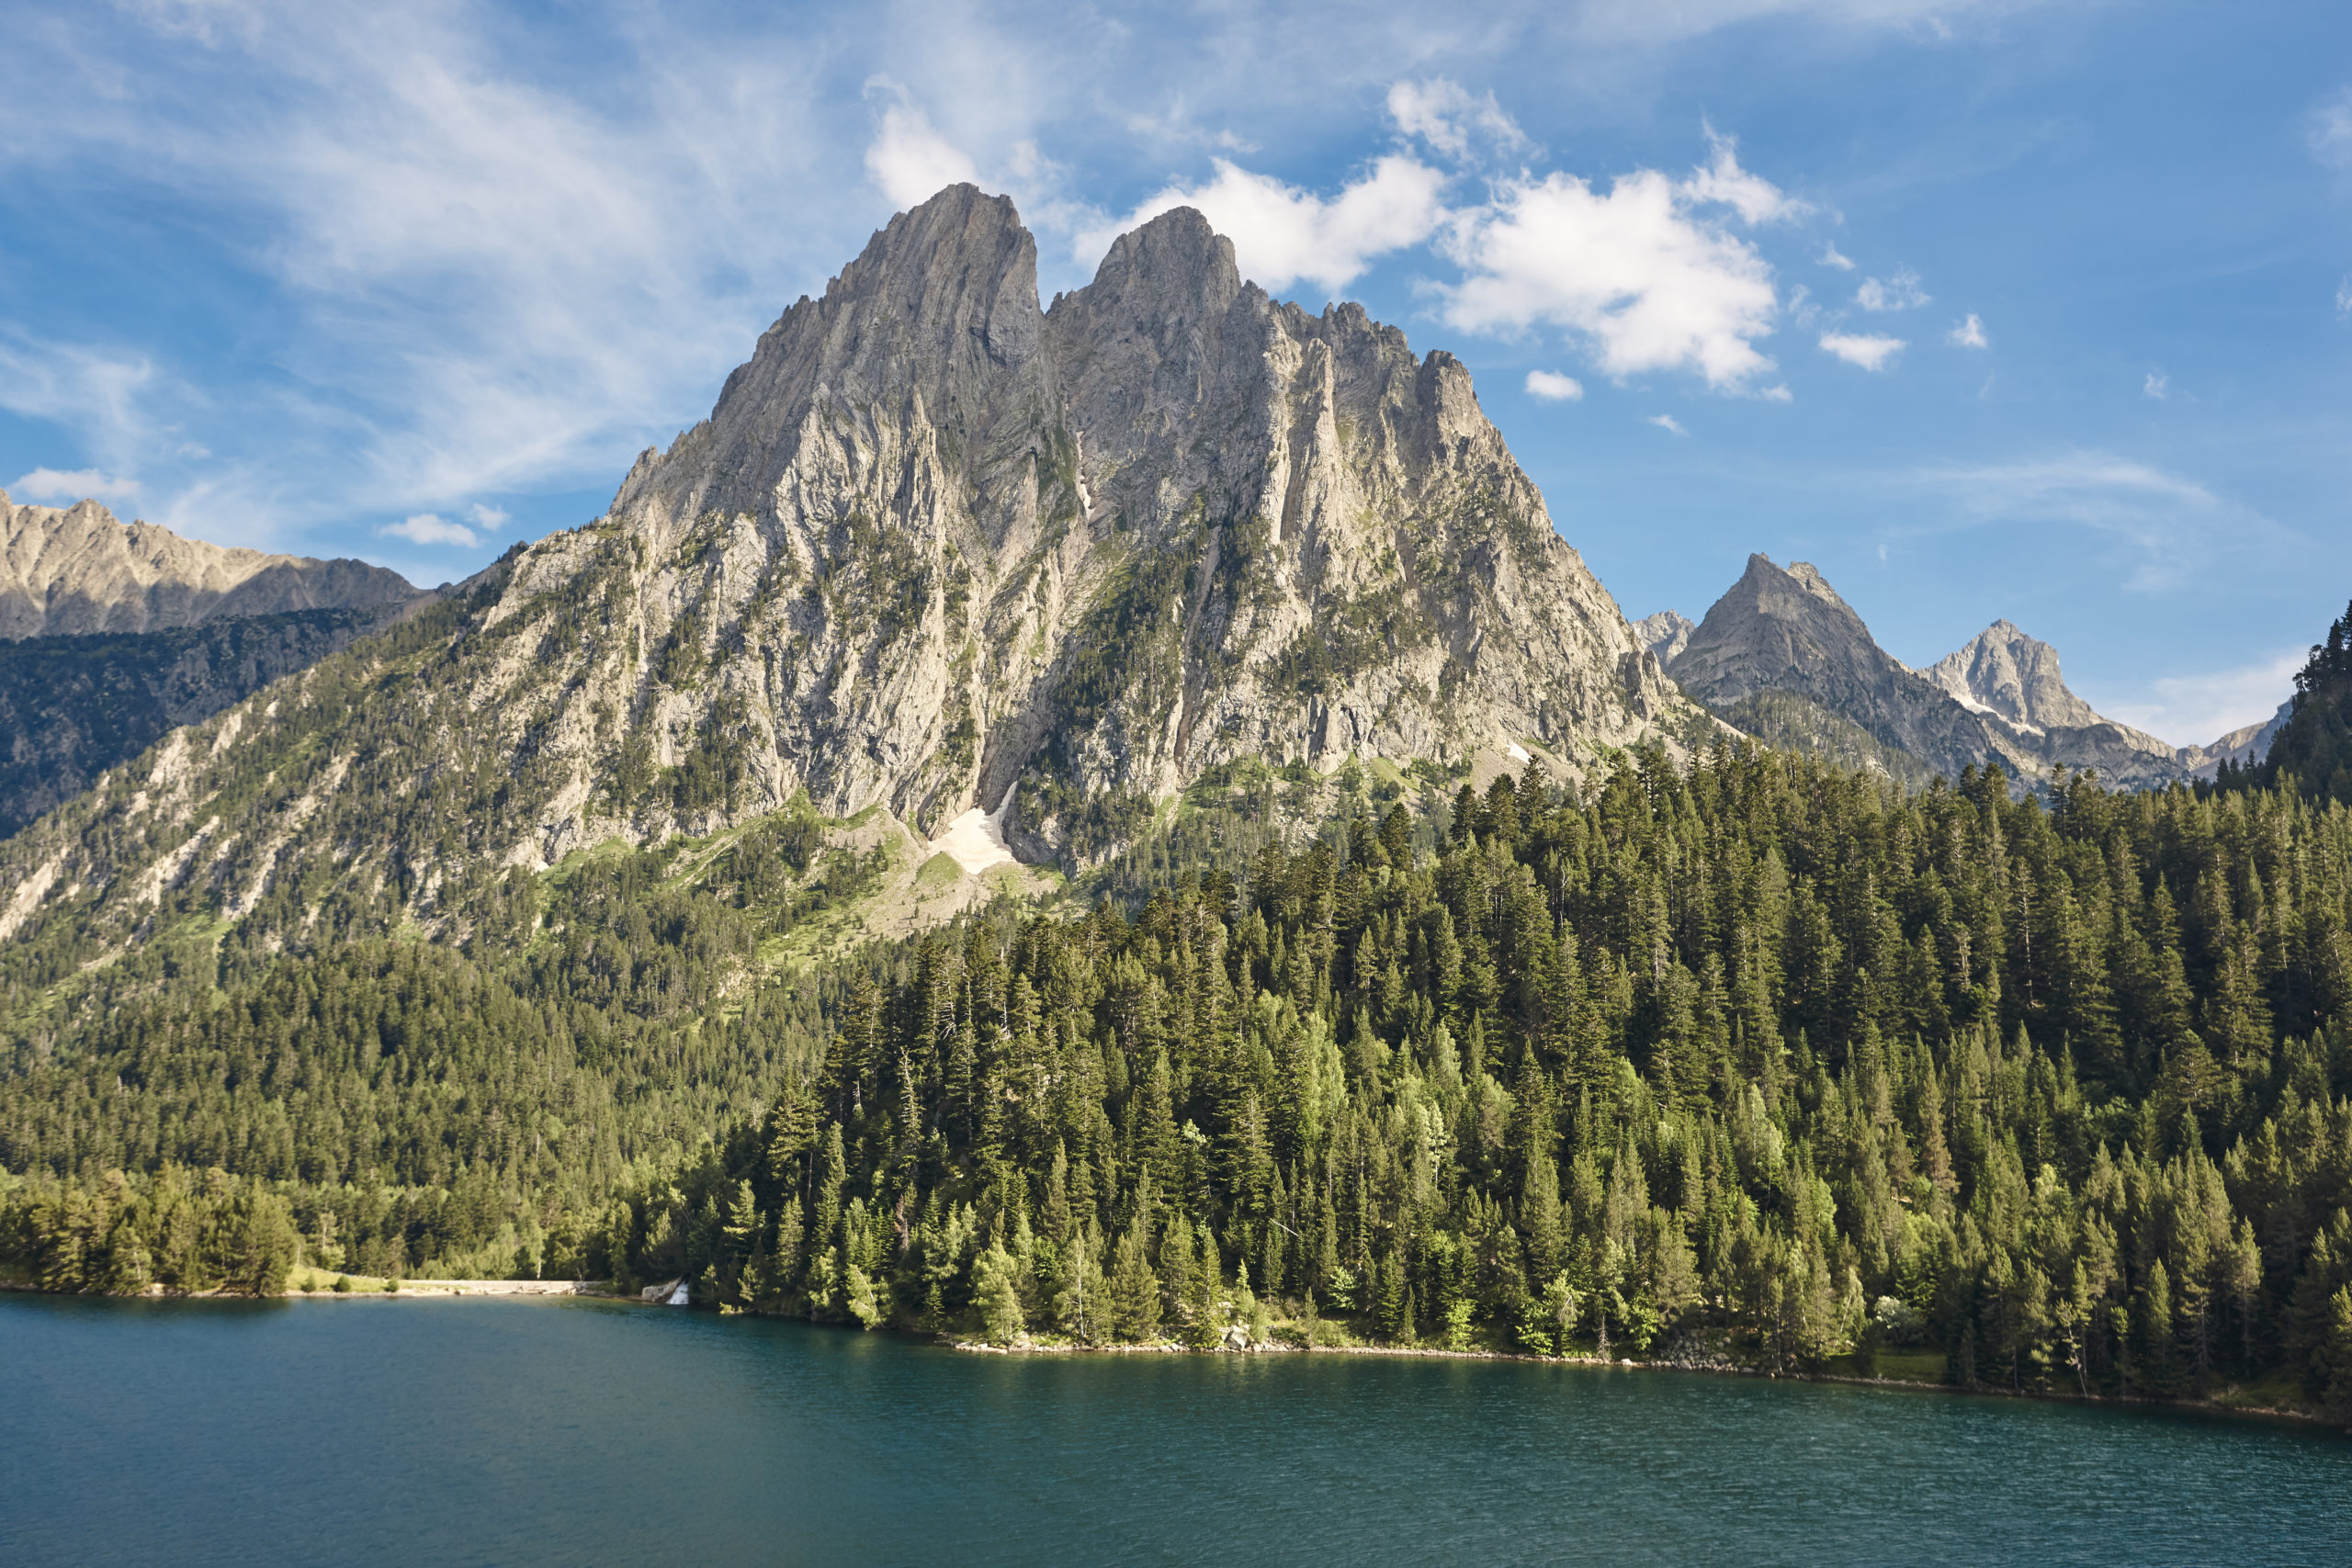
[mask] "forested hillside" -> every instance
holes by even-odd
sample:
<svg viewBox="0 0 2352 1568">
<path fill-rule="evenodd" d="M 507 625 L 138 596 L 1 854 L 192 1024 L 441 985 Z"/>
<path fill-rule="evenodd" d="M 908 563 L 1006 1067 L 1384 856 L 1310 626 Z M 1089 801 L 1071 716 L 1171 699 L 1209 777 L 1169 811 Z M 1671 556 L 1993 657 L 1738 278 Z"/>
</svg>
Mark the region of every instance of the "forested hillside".
<svg viewBox="0 0 2352 1568">
<path fill-rule="evenodd" d="M 13 1255 L 56 1288 L 217 1280 L 255 1204 L 277 1205 L 314 1255 L 375 1273 L 498 1268 L 643 1280 L 688 1274 L 705 1302 L 846 1321 L 1100 1340 L 1266 1335 L 1558 1350 L 1631 1347 L 1792 1368 L 1923 1350 L 1962 1383 L 2192 1395 L 2244 1382 L 2352 1408 L 2352 813 L 2277 792 L 2112 794 L 2084 781 L 2021 800 L 1993 773 L 1917 792 L 1761 750 L 1719 749 L 1685 773 L 1653 754 L 1582 788 L 1526 777 L 1448 798 L 1343 779 L 1341 816 L 1290 853 L 1270 843 L 1231 876 L 1210 845 L 1137 857 L 1118 897 L 1078 919 L 1004 910 L 820 976 L 756 977 L 759 943 L 794 915 L 788 844 L 748 834 L 689 886 L 643 855 L 514 890 L 504 927 L 485 922 L 466 952 L 403 942 L 331 947 L 242 971 L 222 988 L 184 975 L 53 1026 L 22 989 L 0 1113 Z"/>
</svg>

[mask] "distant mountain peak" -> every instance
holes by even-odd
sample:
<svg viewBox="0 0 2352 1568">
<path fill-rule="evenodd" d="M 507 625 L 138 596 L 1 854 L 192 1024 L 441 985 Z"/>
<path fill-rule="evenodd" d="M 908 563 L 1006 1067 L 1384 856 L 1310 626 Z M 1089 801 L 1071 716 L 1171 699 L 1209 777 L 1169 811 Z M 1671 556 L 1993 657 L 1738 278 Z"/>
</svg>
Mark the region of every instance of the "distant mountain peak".
<svg viewBox="0 0 2352 1568">
<path fill-rule="evenodd" d="M 17 504 L 0 490 L 0 638 L 175 629 L 221 619 L 316 609 L 362 609 L 410 600 L 419 592 L 396 572 L 353 559 L 320 560 L 195 541 L 142 520 L 125 525 L 95 499 L 63 508 Z"/>
</svg>

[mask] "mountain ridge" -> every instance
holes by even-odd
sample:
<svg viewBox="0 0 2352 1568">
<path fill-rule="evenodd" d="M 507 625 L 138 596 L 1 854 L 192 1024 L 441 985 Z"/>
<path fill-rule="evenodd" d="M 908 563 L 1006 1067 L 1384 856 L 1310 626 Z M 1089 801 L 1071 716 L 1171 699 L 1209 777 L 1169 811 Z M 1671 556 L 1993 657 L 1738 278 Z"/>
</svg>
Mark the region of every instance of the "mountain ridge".
<svg viewBox="0 0 2352 1568">
<path fill-rule="evenodd" d="M 713 832 L 801 801 L 835 818 L 883 806 L 925 839 L 980 808 L 1023 858 L 1082 867 L 1135 838 L 1167 799 L 1206 770 L 1250 757 L 1316 767 L 1424 757 L 1451 769 L 1523 751 L 1570 773 L 1622 747 L 1713 728 L 1673 686 L 1547 513 L 1451 355 L 1420 355 L 1352 304 L 1310 315 L 1239 279 L 1229 244 L 1190 209 L 1166 214 L 1114 243 L 1093 283 L 1044 308 L 1035 290 L 1035 244 L 1008 201 L 960 186 L 893 220 L 825 291 L 790 306 L 727 382 L 710 416 L 636 461 L 602 518 L 521 547 L 407 620 L 166 742 L 0 851 L 16 888 L 0 936 L 74 906 L 81 953 L 113 952 L 174 912 L 231 926 L 261 947 L 409 923 L 458 933 L 508 885 L 598 843 Z"/>
</svg>

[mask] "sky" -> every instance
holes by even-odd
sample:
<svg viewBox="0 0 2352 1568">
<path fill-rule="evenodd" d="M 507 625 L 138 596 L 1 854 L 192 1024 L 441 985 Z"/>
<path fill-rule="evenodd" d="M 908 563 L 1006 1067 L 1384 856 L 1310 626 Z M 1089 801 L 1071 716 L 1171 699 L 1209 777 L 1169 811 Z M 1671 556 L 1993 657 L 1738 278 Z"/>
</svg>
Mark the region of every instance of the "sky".
<svg viewBox="0 0 2352 1568">
<path fill-rule="evenodd" d="M 636 455 L 706 415 L 725 376 L 790 300 L 821 288 L 891 214 L 958 178 L 1012 197 L 1038 242 L 1044 294 L 1081 287 L 1124 227 L 1186 201 L 1234 239 L 1244 275 L 1312 310 L 1345 299 L 1460 358 L 1554 518 L 1632 617 L 1669 606 L 1698 619 L 1757 552 L 1816 564 L 1897 658 L 1923 666 L 2003 616 L 2059 649 L 2071 686 L 2102 712 L 2185 745 L 2267 716 L 2352 592 L 2352 18 L 2344 5 L 1897 0 L 1553 0 L 1534 5 L 804 5 L 90 3 L 15 2 L 0 65 L 0 482 L 19 503 L 96 499 L 196 538 L 381 562 L 426 585 L 474 571 L 511 543 L 594 518 Z"/>
</svg>

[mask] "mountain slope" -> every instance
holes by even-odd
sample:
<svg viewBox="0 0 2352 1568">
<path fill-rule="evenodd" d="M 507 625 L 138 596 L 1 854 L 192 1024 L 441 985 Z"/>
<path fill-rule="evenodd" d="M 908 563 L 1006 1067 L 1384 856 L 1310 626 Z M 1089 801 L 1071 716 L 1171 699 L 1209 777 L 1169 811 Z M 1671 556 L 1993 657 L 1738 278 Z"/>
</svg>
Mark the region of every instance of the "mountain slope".
<svg viewBox="0 0 2352 1568">
<path fill-rule="evenodd" d="M 0 838 L 84 791 L 102 773 L 137 756 L 175 727 L 203 719 L 380 626 L 404 608 L 389 605 L 365 609 L 334 608 L 208 621 L 196 626 L 144 633 L 40 637 L 0 643 Z"/>
<path fill-rule="evenodd" d="M 957 186 L 893 220 L 818 299 L 796 303 L 729 379 L 711 417 L 635 465 L 605 518 L 518 551 L 407 622 L 162 745 L 0 852 L 14 893 L 0 936 L 64 917 L 77 963 L 186 920 L 261 950 L 409 921 L 459 931 L 526 874 L 612 837 L 640 843 L 773 813 L 800 795 L 836 818 L 880 804 L 927 835 L 982 807 L 1023 856 L 1087 864 L 1140 829 L 1167 795 L 1212 766 L 1253 755 L 1329 767 L 1352 755 L 1466 761 L 1521 744 L 1569 764 L 1706 721 L 1671 685 L 1549 517 L 1449 355 L 1413 356 L 1401 335 L 1345 305 L 1312 317 L 1239 280 L 1229 246 L 1189 209 L 1169 213 L 1115 243 L 1092 286 L 1039 309 L 1033 243 L 1008 202 Z"/>
<path fill-rule="evenodd" d="M 155 631 L 234 617 L 334 608 L 366 608 L 412 600 L 418 592 L 396 572 L 352 559 L 318 560 L 188 540 L 144 521 L 122 525 L 106 507 L 89 499 L 65 509 L 16 504 L 0 490 L 0 638 Z"/>
</svg>

